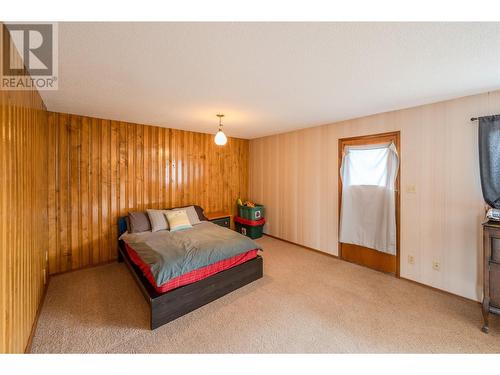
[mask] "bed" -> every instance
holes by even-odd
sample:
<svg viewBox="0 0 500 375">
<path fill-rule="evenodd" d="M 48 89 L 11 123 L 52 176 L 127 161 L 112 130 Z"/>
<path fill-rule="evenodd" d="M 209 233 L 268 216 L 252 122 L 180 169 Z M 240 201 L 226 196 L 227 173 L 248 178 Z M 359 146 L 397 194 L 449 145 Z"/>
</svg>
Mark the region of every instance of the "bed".
<svg viewBox="0 0 500 375">
<path fill-rule="evenodd" d="M 204 222 L 184 231 L 170 233 L 166 231 L 133 235 L 127 233 L 126 217 L 122 217 L 118 219 L 119 247 L 118 261 L 126 264 L 150 307 L 150 329 L 155 329 L 229 293 L 262 277 L 263 273 L 263 259 L 257 252 L 263 249 L 254 242 L 238 233 L 209 222 Z"/>
</svg>

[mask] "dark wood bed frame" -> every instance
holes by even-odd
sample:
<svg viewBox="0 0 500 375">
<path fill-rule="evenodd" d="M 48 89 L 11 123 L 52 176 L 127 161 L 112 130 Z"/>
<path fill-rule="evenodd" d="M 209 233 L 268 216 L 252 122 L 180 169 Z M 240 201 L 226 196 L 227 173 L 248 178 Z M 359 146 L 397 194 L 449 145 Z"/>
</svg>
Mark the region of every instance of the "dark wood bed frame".
<svg viewBox="0 0 500 375">
<path fill-rule="evenodd" d="M 153 330 L 190 312 L 223 296 L 243 286 L 263 277 L 263 258 L 259 256 L 244 263 L 226 270 L 194 283 L 186 285 L 164 293 L 158 293 L 144 276 L 142 272 L 132 261 L 128 255 L 123 241 L 119 241 L 119 248 L 118 261 L 126 264 L 150 307 L 150 328 Z M 123 222 L 119 221 L 119 233 L 123 233 Z"/>
</svg>

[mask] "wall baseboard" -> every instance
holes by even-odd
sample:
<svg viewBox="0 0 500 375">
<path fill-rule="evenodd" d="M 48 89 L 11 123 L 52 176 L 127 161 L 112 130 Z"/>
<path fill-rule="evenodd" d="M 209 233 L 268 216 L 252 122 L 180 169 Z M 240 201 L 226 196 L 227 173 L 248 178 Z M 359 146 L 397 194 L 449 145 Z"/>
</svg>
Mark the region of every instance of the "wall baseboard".
<svg viewBox="0 0 500 375">
<path fill-rule="evenodd" d="M 47 282 L 44 287 L 43 293 L 39 303 L 34 321 L 32 326 L 30 335 L 27 342 L 24 353 L 29 355 L 31 351 L 32 342 L 38 323 L 39 318 L 47 293 L 50 281 L 52 277 L 64 274 L 80 271 L 86 269 L 93 268 L 117 262 L 117 259 L 113 260 L 107 261 L 92 265 L 89 265 L 83 268 L 73 270 L 69 270 L 65 271 L 55 274 L 47 276 Z"/>
<path fill-rule="evenodd" d="M 394 275 L 394 277 L 404 281 L 424 287 L 449 296 L 457 297 L 465 301 L 469 302 L 473 302 L 480 305 L 481 302 L 462 296 L 431 286 L 403 277 L 399 276 L 399 277 Z M 287 240 L 271 235 L 264 233 L 264 235 L 272 238 L 278 240 L 292 244 L 303 248 L 307 250 L 315 252 L 319 254 L 327 256 L 332 257 L 345 262 L 352 263 L 345 260 L 335 255 L 316 249 L 309 247 Z"/>
<path fill-rule="evenodd" d="M 72 269 L 67 270 L 55 273 L 50 275 L 50 277 L 57 276 L 74 272 L 93 268 L 110 264 L 115 263 L 116 263 L 118 258 L 113 258 L 115 259 L 108 260 L 101 262 L 84 266 L 80 268 Z"/>
<path fill-rule="evenodd" d="M 31 348 L 34 335 L 35 334 L 38 323 L 39 318 L 46 296 L 50 280 L 50 276 L 47 276 L 47 281 L 45 285 L 44 284 L 44 289 L 37 310 L 35 317 L 27 343 L 24 352 L 26 354 L 30 354 L 31 352 Z"/>
<path fill-rule="evenodd" d="M 275 236 L 265 233 L 264 234 L 264 235 L 278 240 L 292 244 L 306 249 L 312 251 L 319 253 L 319 254 L 329 256 L 335 258 L 340 259 L 338 256 L 333 254 L 329 253 L 313 248 L 307 246 L 291 241 Z"/>
<path fill-rule="evenodd" d="M 434 287 L 407 278 L 401 277 L 400 278 L 400 279 L 410 283 L 418 285 L 435 291 L 444 294 L 459 298 L 469 302 L 473 302 L 479 305 L 482 303 L 473 299 L 462 296 Z"/>
</svg>

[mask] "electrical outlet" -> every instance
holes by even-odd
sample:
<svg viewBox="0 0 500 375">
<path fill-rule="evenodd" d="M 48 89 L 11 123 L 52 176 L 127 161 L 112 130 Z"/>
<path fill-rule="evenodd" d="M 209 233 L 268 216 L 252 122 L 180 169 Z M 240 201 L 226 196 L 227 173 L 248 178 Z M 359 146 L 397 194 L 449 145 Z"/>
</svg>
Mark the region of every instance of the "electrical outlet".
<svg viewBox="0 0 500 375">
<path fill-rule="evenodd" d="M 413 265 L 415 261 L 414 256 L 412 255 L 408 255 L 408 263 Z"/>
<path fill-rule="evenodd" d="M 432 264 L 432 268 L 435 270 L 439 271 L 440 269 L 440 263 L 437 261 L 433 261 Z"/>
</svg>

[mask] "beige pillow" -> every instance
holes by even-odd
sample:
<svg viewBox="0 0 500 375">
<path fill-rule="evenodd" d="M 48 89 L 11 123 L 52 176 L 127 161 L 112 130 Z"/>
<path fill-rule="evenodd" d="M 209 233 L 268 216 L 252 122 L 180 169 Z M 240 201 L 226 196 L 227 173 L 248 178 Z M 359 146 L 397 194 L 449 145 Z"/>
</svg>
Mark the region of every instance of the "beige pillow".
<svg viewBox="0 0 500 375">
<path fill-rule="evenodd" d="M 167 230 L 168 228 L 168 223 L 165 215 L 167 211 L 165 210 L 158 210 L 148 209 L 147 212 L 148 215 L 150 220 L 152 233 L 153 232 L 154 232 L 162 230 Z"/>
<path fill-rule="evenodd" d="M 176 208 L 171 211 L 186 211 L 187 216 L 191 225 L 195 225 L 201 223 L 201 222 L 194 206 L 188 206 L 186 207 Z"/>
<path fill-rule="evenodd" d="M 185 210 L 173 210 L 171 211 L 166 211 L 165 215 L 167 219 L 170 229 L 170 231 L 175 231 L 190 228 L 192 228 L 189 218 Z"/>
</svg>

